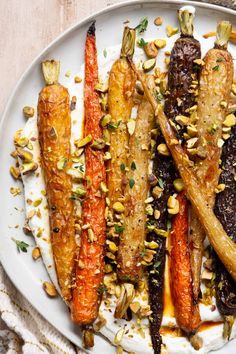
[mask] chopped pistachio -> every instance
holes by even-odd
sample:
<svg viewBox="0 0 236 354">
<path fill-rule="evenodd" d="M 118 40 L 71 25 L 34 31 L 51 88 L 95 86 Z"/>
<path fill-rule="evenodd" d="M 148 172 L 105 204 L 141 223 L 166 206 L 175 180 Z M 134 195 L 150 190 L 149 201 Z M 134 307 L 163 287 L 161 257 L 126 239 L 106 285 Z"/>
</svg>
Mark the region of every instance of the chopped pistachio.
<svg viewBox="0 0 236 354">
<path fill-rule="evenodd" d="M 93 242 L 96 241 L 96 238 L 94 233 L 92 229 L 90 227 L 87 232 L 88 232 L 88 240 L 89 242 Z"/>
<path fill-rule="evenodd" d="M 157 242 L 153 241 L 149 242 L 145 241 L 145 247 L 152 249 L 157 249 L 159 246 Z"/>
<path fill-rule="evenodd" d="M 210 271 L 206 269 L 204 269 L 202 273 L 201 278 L 204 280 L 211 280 L 213 276 L 213 272 Z"/>
<path fill-rule="evenodd" d="M 220 149 L 224 144 L 224 140 L 222 139 L 218 139 L 217 144 L 217 145 Z"/>
<path fill-rule="evenodd" d="M 156 39 L 154 42 L 155 46 L 159 49 L 161 49 L 165 47 L 166 45 L 166 40 L 160 39 Z"/>
<path fill-rule="evenodd" d="M 221 101 L 220 104 L 221 107 L 226 108 L 227 106 L 227 102 L 225 101 Z"/>
<path fill-rule="evenodd" d="M 227 127 L 231 127 L 235 125 L 236 123 L 236 116 L 235 118 L 234 114 L 229 114 L 228 116 L 227 114 L 225 121 L 224 119 L 223 125 Z"/>
<path fill-rule="evenodd" d="M 155 186 L 152 190 L 152 194 L 154 198 L 160 198 L 162 194 L 163 190 L 161 187 L 157 186 Z"/>
<path fill-rule="evenodd" d="M 231 127 L 229 127 L 223 126 L 222 131 L 224 133 L 230 133 L 231 131 Z"/>
<path fill-rule="evenodd" d="M 23 175 L 26 175 L 31 173 L 37 170 L 38 166 L 38 164 L 33 162 L 28 162 L 30 163 L 23 163 L 22 168 L 21 166 L 21 171 Z"/>
<path fill-rule="evenodd" d="M 128 134 L 129 133 L 131 135 L 133 135 L 135 130 L 135 124 L 136 124 L 134 119 L 130 119 L 127 123 Z"/>
<path fill-rule="evenodd" d="M 234 82 L 232 85 L 231 91 L 235 96 L 236 94 L 236 85 Z"/>
<path fill-rule="evenodd" d="M 218 185 L 215 189 L 215 193 L 217 193 L 217 194 L 225 190 L 226 186 L 224 183 L 222 183 Z"/>
<path fill-rule="evenodd" d="M 177 117 L 176 115 L 175 121 L 182 126 L 188 125 L 187 124 L 189 120 L 189 118 L 187 116 L 179 115 Z"/>
<path fill-rule="evenodd" d="M 77 83 L 81 83 L 82 82 L 82 78 L 78 77 L 80 76 L 75 76 L 74 78 L 74 82 Z"/>
<path fill-rule="evenodd" d="M 136 302 L 132 302 L 130 305 L 130 308 L 132 312 L 136 314 L 136 312 L 137 314 L 140 308 L 141 307 L 139 302 L 138 301 L 134 301 Z"/>
<path fill-rule="evenodd" d="M 149 197 L 143 202 L 146 204 L 152 203 L 154 199 L 153 197 Z"/>
<path fill-rule="evenodd" d="M 103 139 L 99 138 L 95 140 L 94 140 L 92 144 L 91 143 L 91 148 L 95 149 L 96 150 L 100 150 L 104 149 L 105 145 L 105 141 Z"/>
<path fill-rule="evenodd" d="M 121 343 L 123 335 L 124 335 L 125 331 L 125 330 L 122 326 L 122 328 L 118 330 L 114 339 L 114 343 L 115 345 L 119 345 Z"/>
<path fill-rule="evenodd" d="M 69 71 L 68 69 L 65 73 L 65 77 L 70 77 L 71 73 L 70 69 Z"/>
<path fill-rule="evenodd" d="M 68 162 L 68 159 L 63 157 L 64 158 L 62 158 L 57 162 L 57 166 L 58 170 L 63 170 L 66 166 Z"/>
<path fill-rule="evenodd" d="M 85 146 L 90 142 L 92 141 L 92 136 L 90 135 L 86 136 L 85 138 L 78 140 L 77 140 L 74 142 L 77 147 L 80 148 Z"/>
<path fill-rule="evenodd" d="M 32 153 L 19 147 L 16 149 L 18 157 L 23 161 L 26 162 L 31 162 L 33 159 L 33 155 Z"/>
<path fill-rule="evenodd" d="M 170 59 L 169 58 L 165 58 L 164 61 L 166 65 L 169 65 L 170 61 Z"/>
<path fill-rule="evenodd" d="M 190 137 L 195 137 L 198 133 L 196 126 L 195 126 L 191 124 L 187 126 L 187 132 Z"/>
<path fill-rule="evenodd" d="M 18 167 L 14 166 L 11 166 L 10 169 L 10 173 L 13 178 L 17 180 L 18 178 L 19 180 L 20 175 L 20 171 Z"/>
<path fill-rule="evenodd" d="M 168 213 L 172 215 L 178 214 L 179 210 L 179 202 L 174 196 L 170 196 L 168 199 L 167 203 L 168 209 Z"/>
<path fill-rule="evenodd" d="M 154 24 L 157 26 L 161 26 L 163 22 L 162 18 L 161 17 L 157 17 L 156 19 L 155 17 Z"/>
<path fill-rule="evenodd" d="M 156 58 L 156 57 L 158 53 L 158 51 L 155 44 L 153 43 L 155 42 L 149 42 L 144 46 L 144 50 L 146 54 L 149 58 Z"/>
<path fill-rule="evenodd" d="M 111 251 L 113 253 L 117 252 L 118 248 L 114 242 L 109 240 L 106 241 L 106 242 L 108 245 L 109 251 Z"/>
<path fill-rule="evenodd" d="M 123 213 L 125 209 L 123 204 L 120 202 L 115 202 L 113 205 L 113 210 L 118 213 Z"/>
<path fill-rule="evenodd" d="M 21 193 L 21 191 L 19 187 L 11 187 L 10 189 L 10 193 L 14 196 L 20 195 Z"/>
<path fill-rule="evenodd" d="M 154 217 L 157 221 L 160 217 L 160 211 L 158 210 L 154 210 Z"/>
<path fill-rule="evenodd" d="M 163 144 L 159 144 L 157 147 L 157 150 L 159 154 L 166 156 L 170 156 L 170 153 L 168 148 L 166 144 L 162 143 Z"/>
<path fill-rule="evenodd" d="M 108 125 L 110 123 L 111 119 L 111 115 L 110 114 L 106 114 L 102 117 L 101 122 L 101 126 L 104 127 Z"/>
<path fill-rule="evenodd" d="M 205 62 L 201 59 L 196 59 L 195 58 L 194 63 L 198 65 L 203 66 L 205 65 Z"/>
<path fill-rule="evenodd" d="M 154 58 L 152 59 L 151 59 L 144 61 L 144 62 L 142 66 L 144 71 L 147 72 L 151 70 L 155 67 L 156 61 Z"/>
<path fill-rule="evenodd" d="M 187 147 L 187 149 L 191 149 L 191 148 L 195 147 L 198 140 L 198 137 L 196 137 L 188 139 L 186 143 Z"/>
<path fill-rule="evenodd" d="M 100 92 L 102 93 L 106 93 L 108 90 L 108 81 L 104 82 L 106 83 L 100 82 L 95 85 L 95 90 Z"/>
<path fill-rule="evenodd" d="M 55 287 L 52 283 L 45 281 L 43 284 L 43 288 L 47 294 L 48 295 L 51 297 L 56 297 L 57 295 L 57 291 Z"/>
<path fill-rule="evenodd" d="M 152 214 L 153 216 L 154 211 L 153 207 L 152 207 L 149 203 L 145 209 L 146 214 L 151 216 Z"/>
<path fill-rule="evenodd" d="M 103 139 L 107 146 L 108 144 L 109 146 L 110 140 L 110 133 L 108 129 L 103 129 Z"/>
<path fill-rule="evenodd" d="M 108 191 L 108 189 L 105 182 L 101 182 L 100 184 L 100 188 L 103 193 L 107 193 Z"/>
<path fill-rule="evenodd" d="M 41 253 L 39 247 L 35 247 L 32 251 L 32 257 L 35 261 L 36 260 L 41 257 Z"/>
<path fill-rule="evenodd" d="M 168 237 L 169 233 L 169 232 L 162 229 L 156 228 L 153 229 L 153 230 L 158 236 L 167 237 Z"/>
<path fill-rule="evenodd" d="M 104 272 L 107 274 L 112 272 L 113 270 L 112 265 L 110 264 L 106 264 L 104 268 Z"/>
<path fill-rule="evenodd" d="M 180 178 L 176 179 L 175 179 L 173 183 L 174 187 L 177 192 L 181 192 L 184 188 L 184 184 L 182 179 Z"/>
<path fill-rule="evenodd" d="M 42 198 L 38 198 L 40 199 L 36 199 L 33 203 L 34 208 L 35 207 L 38 207 L 41 203 L 42 202 Z"/>
<path fill-rule="evenodd" d="M 30 118 L 34 116 L 34 112 L 35 112 L 33 107 L 27 106 L 26 105 L 23 109 L 23 113 L 25 118 Z"/>
<path fill-rule="evenodd" d="M 167 26 L 166 27 L 166 31 L 167 37 L 170 37 L 178 33 L 178 28 L 175 28 L 170 25 L 169 25 Z"/>
<path fill-rule="evenodd" d="M 230 138 L 230 134 L 222 134 L 222 138 L 225 140 L 229 139 Z"/>
<path fill-rule="evenodd" d="M 72 190 L 72 196 L 76 197 L 77 198 L 83 198 L 86 194 L 86 189 L 84 187 L 80 186 L 81 187 L 77 187 L 73 189 Z"/>
<path fill-rule="evenodd" d="M 25 147 L 28 143 L 29 142 L 28 138 L 27 138 L 23 136 L 22 136 L 21 132 L 22 134 L 22 130 L 17 130 L 14 136 L 14 144 L 21 147 Z"/>
<path fill-rule="evenodd" d="M 104 160 L 106 161 L 111 159 L 111 155 L 110 152 L 107 151 L 107 153 L 106 151 L 103 157 Z"/>
</svg>

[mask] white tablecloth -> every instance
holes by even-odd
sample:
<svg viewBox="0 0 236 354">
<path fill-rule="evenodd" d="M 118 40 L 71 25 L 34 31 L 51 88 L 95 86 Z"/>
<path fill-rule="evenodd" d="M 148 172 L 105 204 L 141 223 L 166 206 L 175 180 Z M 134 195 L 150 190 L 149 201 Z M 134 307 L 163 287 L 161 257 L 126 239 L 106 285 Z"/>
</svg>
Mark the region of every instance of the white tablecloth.
<svg viewBox="0 0 236 354">
<path fill-rule="evenodd" d="M 78 349 L 47 322 L 29 303 L 16 289 L 7 276 L 0 263 L 0 354 L 13 354 L 17 353 L 30 354 L 81 354 L 85 352 Z"/>
</svg>

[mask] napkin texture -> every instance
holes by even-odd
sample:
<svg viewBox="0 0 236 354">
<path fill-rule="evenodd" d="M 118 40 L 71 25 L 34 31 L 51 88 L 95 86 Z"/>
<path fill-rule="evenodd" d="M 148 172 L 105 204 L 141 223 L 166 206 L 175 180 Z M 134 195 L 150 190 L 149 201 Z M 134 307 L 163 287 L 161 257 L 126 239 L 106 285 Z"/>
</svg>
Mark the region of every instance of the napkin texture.
<svg viewBox="0 0 236 354">
<path fill-rule="evenodd" d="M 75 346 L 64 337 L 39 314 L 22 295 L 18 292 L 5 273 L 0 263 L 0 354 L 13 354 L 17 353 L 30 354 L 83 354 L 84 352 Z"/>
</svg>

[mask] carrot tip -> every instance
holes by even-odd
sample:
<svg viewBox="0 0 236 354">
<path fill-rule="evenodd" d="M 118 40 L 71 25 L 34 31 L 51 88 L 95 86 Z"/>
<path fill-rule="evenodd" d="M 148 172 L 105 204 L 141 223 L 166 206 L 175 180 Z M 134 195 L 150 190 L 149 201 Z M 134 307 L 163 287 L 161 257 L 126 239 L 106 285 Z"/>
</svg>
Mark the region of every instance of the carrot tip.
<svg viewBox="0 0 236 354">
<path fill-rule="evenodd" d="M 95 26 L 96 21 L 94 20 L 90 26 L 87 32 L 87 34 L 91 36 L 95 36 L 96 27 Z"/>
</svg>

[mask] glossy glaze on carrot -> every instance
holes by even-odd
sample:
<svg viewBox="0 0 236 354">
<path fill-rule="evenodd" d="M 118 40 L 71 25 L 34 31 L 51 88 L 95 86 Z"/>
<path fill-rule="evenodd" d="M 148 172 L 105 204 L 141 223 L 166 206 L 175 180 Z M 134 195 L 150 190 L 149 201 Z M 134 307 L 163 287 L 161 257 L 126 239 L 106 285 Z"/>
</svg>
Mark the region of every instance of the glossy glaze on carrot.
<svg viewBox="0 0 236 354">
<path fill-rule="evenodd" d="M 80 250 L 76 266 L 76 279 L 75 286 L 73 290 L 73 299 L 71 305 L 71 312 L 72 320 L 81 325 L 91 324 L 97 318 L 101 297 L 101 289 L 103 280 L 104 264 L 105 224 L 105 196 L 101 191 L 100 186 L 101 182 L 105 182 L 106 177 L 102 151 L 93 149 L 90 144 L 85 147 L 85 179 L 91 183 L 87 183 L 87 191 L 85 199 L 82 206 L 82 212 L 83 224 L 89 225 L 88 229 L 82 230 Z M 98 94 L 95 90 L 95 86 L 98 81 L 98 72 L 97 55 L 95 33 L 95 24 L 93 23 L 90 27 L 87 34 L 85 50 L 85 96 L 84 100 L 85 112 L 85 136 L 91 134 L 93 141 L 102 137 L 102 130 L 99 123 L 101 118 L 101 111 Z"/>
<path fill-rule="evenodd" d="M 181 329 L 182 329 L 189 333 L 196 331 L 200 324 L 200 316 L 198 306 L 194 305 L 193 300 L 193 291 L 191 275 L 191 268 L 188 244 L 188 202 L 184 192 L 181 192 L 177 198 L 180 207 L 179 212 L 174 218 L 172 223 L 171 240 L 171 287 L 172 297 L 175 309 L 175 315 L 177 322 Z"/>
</svg>

